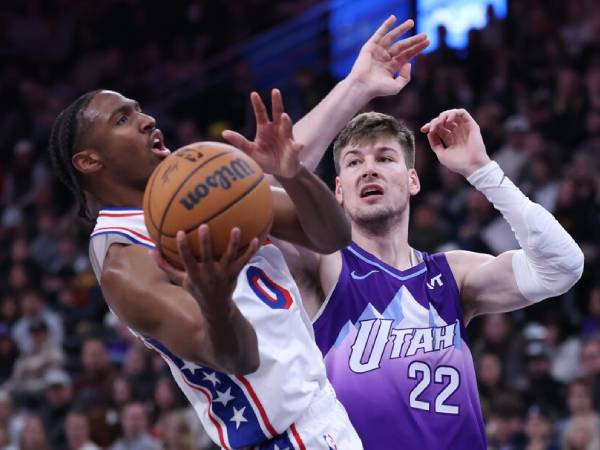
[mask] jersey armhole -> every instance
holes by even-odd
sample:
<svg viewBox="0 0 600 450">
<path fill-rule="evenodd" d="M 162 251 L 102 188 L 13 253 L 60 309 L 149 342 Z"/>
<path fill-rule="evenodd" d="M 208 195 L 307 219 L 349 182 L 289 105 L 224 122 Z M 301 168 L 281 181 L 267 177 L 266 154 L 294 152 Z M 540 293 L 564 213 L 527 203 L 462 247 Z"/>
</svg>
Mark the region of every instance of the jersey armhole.
<svg viewBox="0 0 600 450">
<path fill-rule="evenodd" d="M 325 299 L 319 308 L 314 316 L 311 321 L 313 328 L 318 325 L 317 322 L 319 318 L 323 315 L 329 304 L 331 299 L 336 291 L 341 282 L 343 278 L 344 272 L 346 271 L 346 267 L 344 254 L 342 249 L 340 252 L 341 263 L 340 272 L 335 283 L 326 296 Z M 321 264 L 323 261 L 321 258 Z M 320 257 L 323 258 L 323 256 Z"/>
</svg>

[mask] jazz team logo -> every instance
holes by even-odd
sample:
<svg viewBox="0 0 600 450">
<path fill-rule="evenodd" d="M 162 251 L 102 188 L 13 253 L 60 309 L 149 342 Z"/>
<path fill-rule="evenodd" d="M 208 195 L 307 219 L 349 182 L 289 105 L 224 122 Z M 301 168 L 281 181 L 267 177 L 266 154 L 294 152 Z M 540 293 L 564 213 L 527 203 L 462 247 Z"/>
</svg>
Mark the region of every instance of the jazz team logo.
<svg viewBox="0 0 600 450">
<path fill-rule="evenodd" d="M 290 309 L 293 300 L 290 292 L 269 278 L 264 271 L 259 268 L 251 265 L 246 272 L 247 279 L 250 286 L 254 292 L 265 304 L 274 309 Z"/>
</svg>

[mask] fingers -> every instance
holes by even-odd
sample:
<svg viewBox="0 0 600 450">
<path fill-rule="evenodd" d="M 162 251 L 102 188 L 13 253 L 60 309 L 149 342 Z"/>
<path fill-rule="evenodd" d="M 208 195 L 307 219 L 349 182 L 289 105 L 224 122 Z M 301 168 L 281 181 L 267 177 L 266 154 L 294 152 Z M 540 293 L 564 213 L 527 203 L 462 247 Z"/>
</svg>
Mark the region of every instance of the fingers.
<svg viewBox="0 0 600 450">
<path fill-rule="evenodd" d="M 414 27 L 414 22 L 412 19 L 408 19 L 390 31 L 381 39 L 381 43 L 386 46 L 387 46 L 394 42 L 402 35 Z"/>
<path fill-rule="evenodd" d="M 177 247 L 184 266 L 187 272 L 190 274 L 197 263 L 197 261 L 192 252 L 186 234 L 182 231 L 177 231 L 176 237 Z"/>
<path fill-rule="evenodd" d="M 272 114 L 273 122 L 277 125 L 279 124 L 284 110 L 283 102 L 281 92 L 277 89 L 273 89 L 271 95 L 272 110 Z"/>
<path fill-rule="evenodd" d="M 253 91 L 251 94 L 251 102 L 256 119 L 258 125 L 266 124 L 269 120 L 267 110 L 258 93 Z"/>
<path fill-rule="evenodd" d="M 402 62 L 410 60 L 418 55 L 430 45 L 430 41 L 426 38 L 424 39 L 420 39 L 415 42 L 411 46 L 407 47 L 398 48 L 394 49 L 395 48 L 390 49 L 390 52 L 395 60 Z"/>
<path fill-rule="evenodd" d="M 230 233 L 230 238 L 225 252 L 221 258 L 221 263 L 227 266 L 234 262 L 238 254 L 240 238 L 240 230 L 238 227 L 234 227 Z"/>
<path fill-rule="evenodd" d="M 476 123 L 469 113 L 463 109 L 453 109 L 442 112 L 434 119 L 421 127 L 421 132 L 426 133 L 437 132 L 437 128 L 442 127 L 446 128 L 452 131 L 462 124 L 469 123 L 476 125 Z"/>
<path fill-rule="evenodd" d="M 392 55 L 396 55 L 406 50 L 418 45 L 422 45 L 423 43 L 428 41 L 427 34 L 421 33 L 399 41 L 392 45 L 389 50 Z"/>
<path fill-rule="evenodd" d="M 210 237 L 210 231 L 208 225 L 203 224 L 198 228 L 199 244 L 199 261 L 204 263 L 205 262 L 212 262 L 213 259 L 212 244 Z"/>
<path fill-rule="evenodd" d="M 222 137 L 232 145 L 240 149 L 249 155 L 253 155 L 252 154 L 255 150 L 252 142 L 247 139 L 241 134 L 231 130 L 226 130 L 222 132 Z"/>
<path fill-rule="evenodd" d="M 238 257 L 231 265 L 231 271 L 236 274 L 240 272 L 245 265 L 246 265 L 257 250 L 259 246 L 259 242 L 258 238 L 254 238 L 249 244 L 243 254 Z"/>
<path fill-rule="evenodd" d="M 444 150 L 444 145 L 440 138 L 436 133 L 430 132 L 427 134 L 427 138 L 432 149 L 436 154 L 439 152 Z"/>
<path fill-rule="evenodd" d="M 381 41 L 386 34 L 390 28 L 396 21 L 396 16 L 392 15 L 387 18 L 371 37 L 369 40 L 370 42 L 377 43 Z"/>
</svg>

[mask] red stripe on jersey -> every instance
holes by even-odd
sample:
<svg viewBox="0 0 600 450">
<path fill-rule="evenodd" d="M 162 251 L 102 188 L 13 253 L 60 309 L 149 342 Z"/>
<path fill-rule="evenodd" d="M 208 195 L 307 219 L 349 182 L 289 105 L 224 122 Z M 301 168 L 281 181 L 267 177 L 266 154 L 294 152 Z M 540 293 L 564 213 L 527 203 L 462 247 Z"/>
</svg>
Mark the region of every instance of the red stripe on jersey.
<svg viewBox="0 0 600 450">
<path fill-rule="evenodd" d="M 180 371 L 182 380 L 190 387 L 202 393 L 207 399 L 209 403 L 209 407 L 207 411 L 209 418 L 217 430 L 220 442 L 222 447 L 227 450 L 232 450 L 226 444 L 221 426 L 214 416 L 211 414 L 212 408 L 212 397 L 210 393 L 202 387 L 191 384 Z M 148 343 L 151 347 L 155 351 L 161 355 L 164 359 L 169 360 L 160 350 Z"/>
<path fill-rule="evenodd" d="M 187 385 L 192 388 L 202 393 L 207 399 L 209 403 L 208 416 L 211 421 L 217 430 L 219 436 L 219 440 L 221 444 L 221 446 L 227 450 L 231 450 L 226 444 L 224 438 L 223 431 L 219 423 L 216 419 L 211 412 L 212 410 L 212 398 L 209 392 L 203 388 L 199 386 L 194 385 L 189 382 L 182 373 L 182 378 Z"/>
<path fill-rule="evenodd" d="M 97 215 L 100 217 L 127 217 L 143 215 L 144 214 L 143 212 L 127 213 L 119 213 L 105 212 L 101 212 Z"/>
<path fill-rule="evenodd" d="M 258 409 L 261 417 L 267 429 L 272 436 L 272 437 L 276 437 L 278 434 L 270 422 L 266 414 L 266 412 L 258 397 L 249 382 L 245 377 L 241 375 L 235 376 L 243 383 L 254 402 Z"/>
<path fill-rule="evenodd" d="M 92 236 L 96 231 L 107 230 L 123 230 L 131 233 L 137 237 L 141 239 L 149 242 L 153 244 L 153 241 L 148 237 L 144 235 L 129 228 L 112 226 L 113 227 L 103 227 L 95 228 L 92 233 Z"/>
<path fill-rule="evenodd" d="M 295 424 L 292 424 L 290 428 L 291 431 L 297 443 L 300 450 L 306 450 L 306 448 L 296 428 Z"/>
</svg>

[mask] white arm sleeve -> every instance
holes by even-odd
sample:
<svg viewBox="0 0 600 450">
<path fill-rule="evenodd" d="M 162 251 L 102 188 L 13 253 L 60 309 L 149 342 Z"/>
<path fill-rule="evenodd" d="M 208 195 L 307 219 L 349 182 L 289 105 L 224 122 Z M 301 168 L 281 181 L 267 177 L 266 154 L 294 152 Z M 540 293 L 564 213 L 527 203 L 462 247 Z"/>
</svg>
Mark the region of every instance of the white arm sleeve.
<svg viewBox="0 0 600 450">
<path fill-rule="evenodd" d="M 512 262 L 516 283 L 522 295 L 533 303 L 544 299 L 562 294 L 570 289 L 582 275 L 584 260 L 583 253 L 573 239 L 551 214 L 538 204 L 531 201 L 508 179 L 496 162 L 492 161 L 466 178 L 474 187 L 484 194 L 510 225 L 521 247 L 513 256 Z"/>
</svg>

